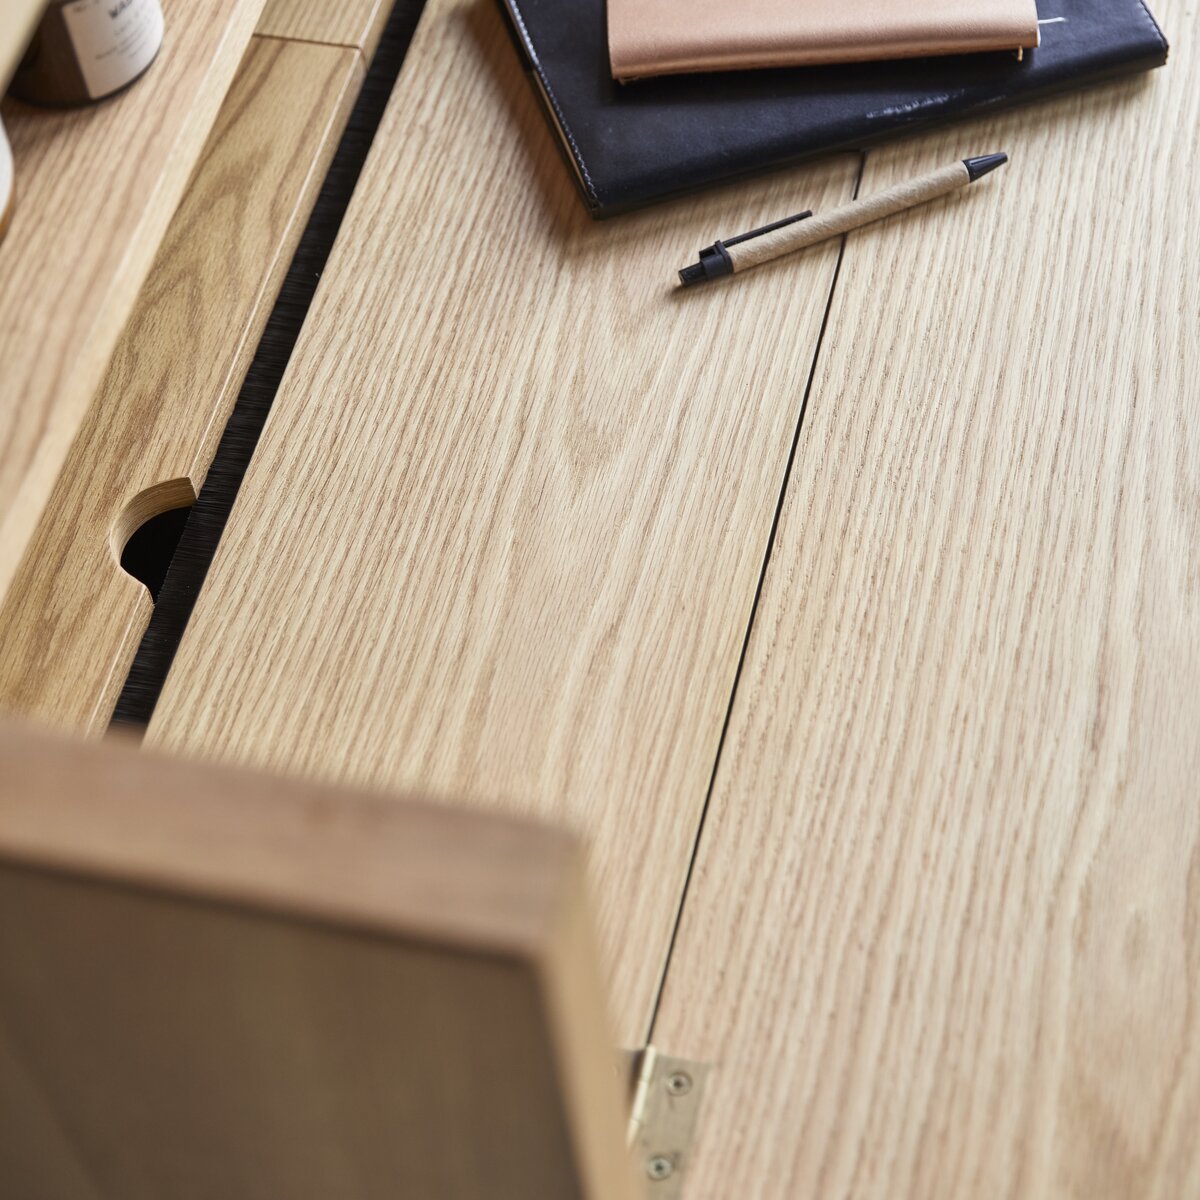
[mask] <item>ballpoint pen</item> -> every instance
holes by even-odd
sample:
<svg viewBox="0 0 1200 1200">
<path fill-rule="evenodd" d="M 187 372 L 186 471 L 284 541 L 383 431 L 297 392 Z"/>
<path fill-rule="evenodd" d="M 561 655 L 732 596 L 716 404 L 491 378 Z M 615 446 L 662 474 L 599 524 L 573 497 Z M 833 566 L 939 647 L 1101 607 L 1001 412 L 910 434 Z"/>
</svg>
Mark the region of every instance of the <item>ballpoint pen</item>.
<svg viewBox="0 0 1200 1200">
<path fill-rule="evenodd" d="M 816 216 L 809 211 L 793 215 L 736 237 L 718 241 L 699 252 L 699 261 L 678 271 L 681 283 L 688 286 L 742 271 L 932 200 L 973 182 L 1007 162 L 1005 152 L 965 159 Z"/>
</svg>

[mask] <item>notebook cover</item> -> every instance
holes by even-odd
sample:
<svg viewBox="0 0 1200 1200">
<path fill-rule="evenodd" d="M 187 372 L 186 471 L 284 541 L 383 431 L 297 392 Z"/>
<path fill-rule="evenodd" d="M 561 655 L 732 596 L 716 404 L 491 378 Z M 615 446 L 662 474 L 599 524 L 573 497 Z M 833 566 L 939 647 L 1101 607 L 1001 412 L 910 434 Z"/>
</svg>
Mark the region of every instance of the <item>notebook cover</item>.
<svg viewBox="0 0 1200 1200">
<path fill-rule="evenodd" d="M 848 63 L 927 56 L 1026 49 L 1038 46 L 1038 15 L 1035 0 L 855 0 L 851 3 L 832 3 L 828 0 L 614 0 L 607 0 L 607 35 L 612 76 L 620 81 L 687 72 Z"/>
<path fill-rule="evenodd" d="M 1041 45 L 1019 61 L 1011 54 L 971 55 L 879 63 L 674 76 L 625 84 L 616 83 L 609 73 L 605 0 L 501 0 L 510 14 L 513 31 L 590 213 L 604 217 L 728 180 L 830 152 L 860 148 L 877 141 L 1135 71 L 1156 67 L 1166 62 L 1168 44 L 1142 0 L 1041 0 Z"/>
</svg>

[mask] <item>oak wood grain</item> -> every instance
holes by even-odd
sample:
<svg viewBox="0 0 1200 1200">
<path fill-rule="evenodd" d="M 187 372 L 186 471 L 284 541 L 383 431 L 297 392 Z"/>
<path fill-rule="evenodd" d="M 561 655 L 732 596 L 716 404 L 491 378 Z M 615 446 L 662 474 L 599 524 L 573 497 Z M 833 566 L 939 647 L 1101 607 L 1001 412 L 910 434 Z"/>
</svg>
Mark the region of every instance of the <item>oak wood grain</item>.
<svg viewBox="0 0 1200 1200">
<path fill-rule="evenodd" d="M 1173 43 L 1170 67 L 1150 77 L 869 154 L 864 193 L 968 153 L 1008 149 L 1007 172 L 954 198 L 849 237 L 825 341 L 655 1031 L 661 1046 L 721 1064 L 709 1079 L 688 1197 L 1179 1197 L 1200 1195 L 1200 420 L 1200 277 L 1179 235 L 1200 217 L 1198 31 L 1194 9 L 1162 5 Z"/>
<path fill-rule="evenodd" d="M 538 825 L 397 797 L 348 792 L 146 755 L 129 746 L 61 740 L 6 721 L 0 731 L 0 1101 L 0 1192 L 27 1200 L 210 1200 L 212 1196 L 437 1197 L 452 1200 L 546 1196 L 630 1200 L 632 1179 L 577 845 L 560 833 Z"/>
<path fill-rule="evenodd" d="M 278 37 L 354 47 L 360 50 L 368 60 L 373 56 L 392 4 L 391 0 L 267 0 L 258 27 L 260 33 Z"/>
<path fill-rule="evenodd" d="M 165 0 L 167 36 L 157 60 L 137 86 L 104 103 L 71 111 L 39 110 L 8 100 L 1 111 L 13 147 L 19 199 L 8 234 L 0 249 L 0 543 L 0 597 L 8 587 L 199 154 L 261 10 L 263 0 Z"/>
<path fill-rule="evenodd" d="M 147 735 L 152 745 L 323 778 L 408 787 L 561 821 L 587 837 L 621 1041 L 637 1045 L 645 1032 L 838 250 L 827 246 L 786 274 L 760 268 L 753 295 L 739 284 L 701 296 L 672 288 L 673 272 L 716 235 L 806 204 L 833 204 L 849 195 L 859 162 L 850 157 L 597 225 L 585 215 L 493 4 L 441 1 L 428 6 Z"/>
<path fill-rule="evenodd" d="M 256 37 L 252 41 L 176 214 L 0 611 L 0 708 L 85 734 L 103 731 L 153 606 L 146 588 L 121 570 L 118 558 L 128 535 L 154 513 L 192 502 L 198 492 L 363 77 L 362 59 L 355 50 Z"/>
</svg>

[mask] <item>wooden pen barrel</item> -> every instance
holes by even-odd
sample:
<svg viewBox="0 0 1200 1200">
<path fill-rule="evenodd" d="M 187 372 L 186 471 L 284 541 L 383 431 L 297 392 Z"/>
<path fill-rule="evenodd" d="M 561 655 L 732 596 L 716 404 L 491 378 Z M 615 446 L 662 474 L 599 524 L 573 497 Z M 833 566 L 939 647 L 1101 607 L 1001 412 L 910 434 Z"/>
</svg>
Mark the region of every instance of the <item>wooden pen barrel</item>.
<svg viewBox="0 0 1200 1200">
<path fill-rule="evenodd" d="M 822 214 L 794 223 L 726 248 L 735 273 L 898 213 L 943 195 L 970 182 L 971 178 L 966 163 L 960 161 Z"/>
</svg>

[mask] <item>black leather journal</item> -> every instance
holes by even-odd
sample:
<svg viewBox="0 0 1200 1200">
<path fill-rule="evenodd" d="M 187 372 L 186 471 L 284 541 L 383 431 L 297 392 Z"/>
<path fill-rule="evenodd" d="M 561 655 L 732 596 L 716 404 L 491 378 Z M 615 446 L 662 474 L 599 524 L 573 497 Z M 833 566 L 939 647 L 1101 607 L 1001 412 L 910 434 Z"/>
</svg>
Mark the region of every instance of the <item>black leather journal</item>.
<svg viewBox="0 0 1200 1200">
<path fill-rule="evenodd" d="M 599 218 L 724 181 L 834 151 L 860 148 L 882 139 L 1164 64 L 1168 43 L 1142 0 L 1038 0 L 1042 44 L 1019 60 L 1012 54 L 989 54 L 828 67 L 804 67 L 663 78 L 623 84 L 612 81 L 609 68 L 605 0 L 499 0 L 508 12 L 515 39 L 591 214 Z"/>
</svg>

